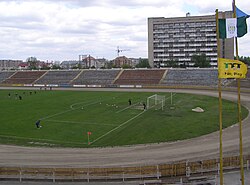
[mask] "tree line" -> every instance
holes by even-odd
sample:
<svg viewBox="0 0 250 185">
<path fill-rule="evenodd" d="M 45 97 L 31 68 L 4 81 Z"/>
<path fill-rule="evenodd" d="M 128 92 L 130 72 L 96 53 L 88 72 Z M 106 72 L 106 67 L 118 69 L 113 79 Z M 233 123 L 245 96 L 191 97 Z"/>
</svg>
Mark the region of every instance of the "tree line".
<svg viewBox="0 0 250 185">
<path fill-rule="evenodd" d="M 250 57 L 240 56 L 239 55 L 239 60 L 243 62 L 249 66 L 250 66 Z M 233 58 L 236 59 L 236 56 Z"/>
<path fill-rule="evenodd" d="M 181 68 L 192 67 L 207 68 L 211 67 L 210 60 L 205 54 L 201 54 L 201 55 L 196 54 L 191 57 L 191 61 L 188 61 L 180 63 L 178 61 L 172 60 L 167 61 L 163 63 L 165 68 L 166 67 Z M 37 68 L 37 64 L 39 61 L 34 57 L 30 57 L 25 61 L 28 62 L 30 70 L 31 69 L 35 69 Z M 144 59 L 140 58 L 139 61 L 139 63 L 134 67 L 139 68 L 151 68 L 149 64 L 149 63 L 148 59 Z M 245 63 L 245 64 L 250 65 L 250 57 L 240 56 L 239 55 L 239 60 Z M 56 69 L 59 67 L 60 69 L 60 66 L 56 65 L 54 65 L 53 64 L 52 69 Z M 111 68 L 115 67 L 110 62 L 110 66 L 106 66 L 106 68 Z M 125 65 L 121 67 L 124 68 L 131 68 L 131 66 Z M 236 57 L 233 58 L 236 59 Z M 189 64 L 192 63 L 192 65 Z"/>
</svg>

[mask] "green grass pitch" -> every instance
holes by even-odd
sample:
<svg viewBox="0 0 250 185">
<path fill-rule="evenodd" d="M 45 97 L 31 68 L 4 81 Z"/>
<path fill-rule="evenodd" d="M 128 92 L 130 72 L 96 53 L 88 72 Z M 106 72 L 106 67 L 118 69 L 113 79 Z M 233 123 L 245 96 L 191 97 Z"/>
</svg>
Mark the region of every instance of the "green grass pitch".
<svg viewBox="0 0 250 185">
<path fill-rule="evenodd" d="M 166 97 L 166 105 L 162 111 L 154 108 L 144 111 L 141 104 L 148 99 L 146 98 L 156 93 L 135 92 L 102 92 L 72 91 L 6 90 L 0 90 L 0 143 L 30 146 L 63 147 L 98 147 L 154 143 L 182 140 L 199 136 L 213 132 L 219 129 L 218 104 L 218 99 L 212 97 L 188 94 L 177 93 L 173 93 L 173 106 L 170 105 L 170 93 L 157 93 Z M 227 127 L 237 122 L 237 104 L 224 100 L 223 103 L 223 128 Z M 196 107 L 200 107 L 204 109 L 205 113 L 198 113 L 191 110 Z M 41 118 L 41 129 L 36 128 L 35 122 Z M 248 112 L 243 106 L 242 109 L 243 119 L 247 116 Z M 89 136 L 90 146 L 88 143 L 88 132 L 93 133 Z M 127 104 L 130 98 L 132 101 L 132 105 Z M 21 101 L 19 95 L 23 97 Z"/>
</svg>

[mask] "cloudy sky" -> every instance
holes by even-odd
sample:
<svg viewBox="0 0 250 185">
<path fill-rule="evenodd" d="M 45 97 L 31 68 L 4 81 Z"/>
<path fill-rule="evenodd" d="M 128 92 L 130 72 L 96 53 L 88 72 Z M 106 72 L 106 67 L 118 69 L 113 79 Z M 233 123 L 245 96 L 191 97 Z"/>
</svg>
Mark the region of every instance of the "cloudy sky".
<svg viewBox="0 0 250 185">
<path fill-rule="evenodd" d="M 79 55 L 88 54 L 98 58 L 114 59 L 117 55 L 117 45 L 124 51 L 120 54 L 129 57 L 147 57 L 147 17 L 180 17 L 185 16 L 188 11 L 193 15 L 206 15 L 214 14 L 216 7 L 221 11 L 231 10 L 231 0 L 0 0 L 0 59 L 18 59 L 25 60 L 32 55 L 41 60 L 55 60 L 59 61 L 66 60 L 77 60 Z M 250 33 L 239 40 L 239 55 L 250 56 Z M 250 1 L 242 0 L 236 0 L 237 6 L 250 15 Z M 250 17 L 247 22 L 250 28 Z"/>
</svg>

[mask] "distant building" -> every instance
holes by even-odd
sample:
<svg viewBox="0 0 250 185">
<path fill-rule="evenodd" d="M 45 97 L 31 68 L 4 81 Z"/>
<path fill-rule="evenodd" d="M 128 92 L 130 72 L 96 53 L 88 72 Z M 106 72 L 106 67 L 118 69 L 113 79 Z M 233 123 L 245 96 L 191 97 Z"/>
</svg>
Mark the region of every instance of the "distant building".
<svg viewBox="0 0 250 185">
<path fill-rule="evenodd" d="M 42 61 L 38 61 L 37 68 L 39 69 L 48 68 L 52 68 L 53 64 L 53 62 L 51 62 L 45 61 L 47 62 Z"/>
<path fill-rule="evenodd" d="M 167 18 L 161 17 L 148 18 L 148 53 L 149 63 L 151 67 L 159 67 L 163 65 L 167 62 L 176 61 L 179 65 L 181 64 L 192 63 L 191 59 L 193 55 L 205 54 L 210 61 L 212 66 L 217 66 L 217 51 L 216 28 L 216 19 L 215 15 L 197 16 L 190 16 L 189 12 L 186 17 Z M 221 56 L 226 58 L 233 59 L 234 57 L 234 43 L 233 39 L 220 40 L 221 44 Z M 232 17 L 232 11 L 226 12 L 219 12 L 219 18 L 228 18 Z"/>
<path fill-rule="evenodd" d="M 140 58 L 129 58 L 131 61 L 131 67 L 133 67 L 134 68 L 138 63 L 139 65 L 140 59 Z"/>
<path fill-rule="evenodd" d="M 0 70 L 7 70 L 18 69 L 19 64 L 23 62 L 22 60 L 0 60 Z"/>
<path fill-rule="evenodd" d="M 93 57 L 89 55 L 79 55 L 79 61 L 80 65 L 84 68 L 96 68 L 96 69 L 104 67 L 107 61 L 107 60 L 103 58 L 104 59 L 96 59 Z"/>
<path fill-rule="evenodd" d="M 18 67 L 19 70 L 25 70 L 29 69 L 29 65 L 28 62 L 23 62 L 19 64 Z"/>
<path fill-rule="evenodd" d="M 96 68 L 97 64 L 97 60 L 93 57 L 89 55 L 84 55 L 85 57 L 84 56 L 80 62 L 81 65 L 85 68 Z"/>
<path fill-rule="evenodd" d="M 101 59 L 96 59 L 97 61 L 97 67 L 95 68 L 102 68 L 106 66 L 107 66 L 107 65 L 109 61 L 108 60 L 104 58 L 99 58 Z"/>
<path fill-rule="evenodd" d="M 66 69 L 71 69 L 77 67 L 78 67 L 79 63 L 79 61 L 75 60 L 70 60 L 68 61 L 63 61 L 60 65 L 61 68 Z"/>
<path fill-rule="evenodd" d="M 18 65 L 18 69 L 21 70 L 36 69 L 42 69 L 51 68 L 53 64 L 54 63 L 49 62 L 37 61 L 36 63 L 35 61 L 35 65 L 34 63 L 32 67 L 30 62 L 22 62 Z"/>
<path fill-rule="evenodd" d="M 117 67 L 123 67 L 125 65 L 133 67 L 132 66 L 132 60 L 124 56 L 120 56 L 116 58 L 112 61 L 116 68 Z"/>
</svg>

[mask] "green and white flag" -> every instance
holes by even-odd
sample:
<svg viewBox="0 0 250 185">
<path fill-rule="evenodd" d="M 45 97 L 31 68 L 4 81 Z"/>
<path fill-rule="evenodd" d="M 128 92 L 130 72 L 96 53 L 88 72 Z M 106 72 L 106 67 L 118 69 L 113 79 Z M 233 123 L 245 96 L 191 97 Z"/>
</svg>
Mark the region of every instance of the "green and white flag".
<svg viewBox="0 0 250 185">
<path fill-rule="evenodd" d="M 230 38 L 235 37 L 240 37 L 244 36 L 247 32 L 247 28 L 246 19 L 248 17 L 238 17 L 240 18 L 235 18 L 219 19 L 219 37 L 222 39 Z"/>
</svg>

